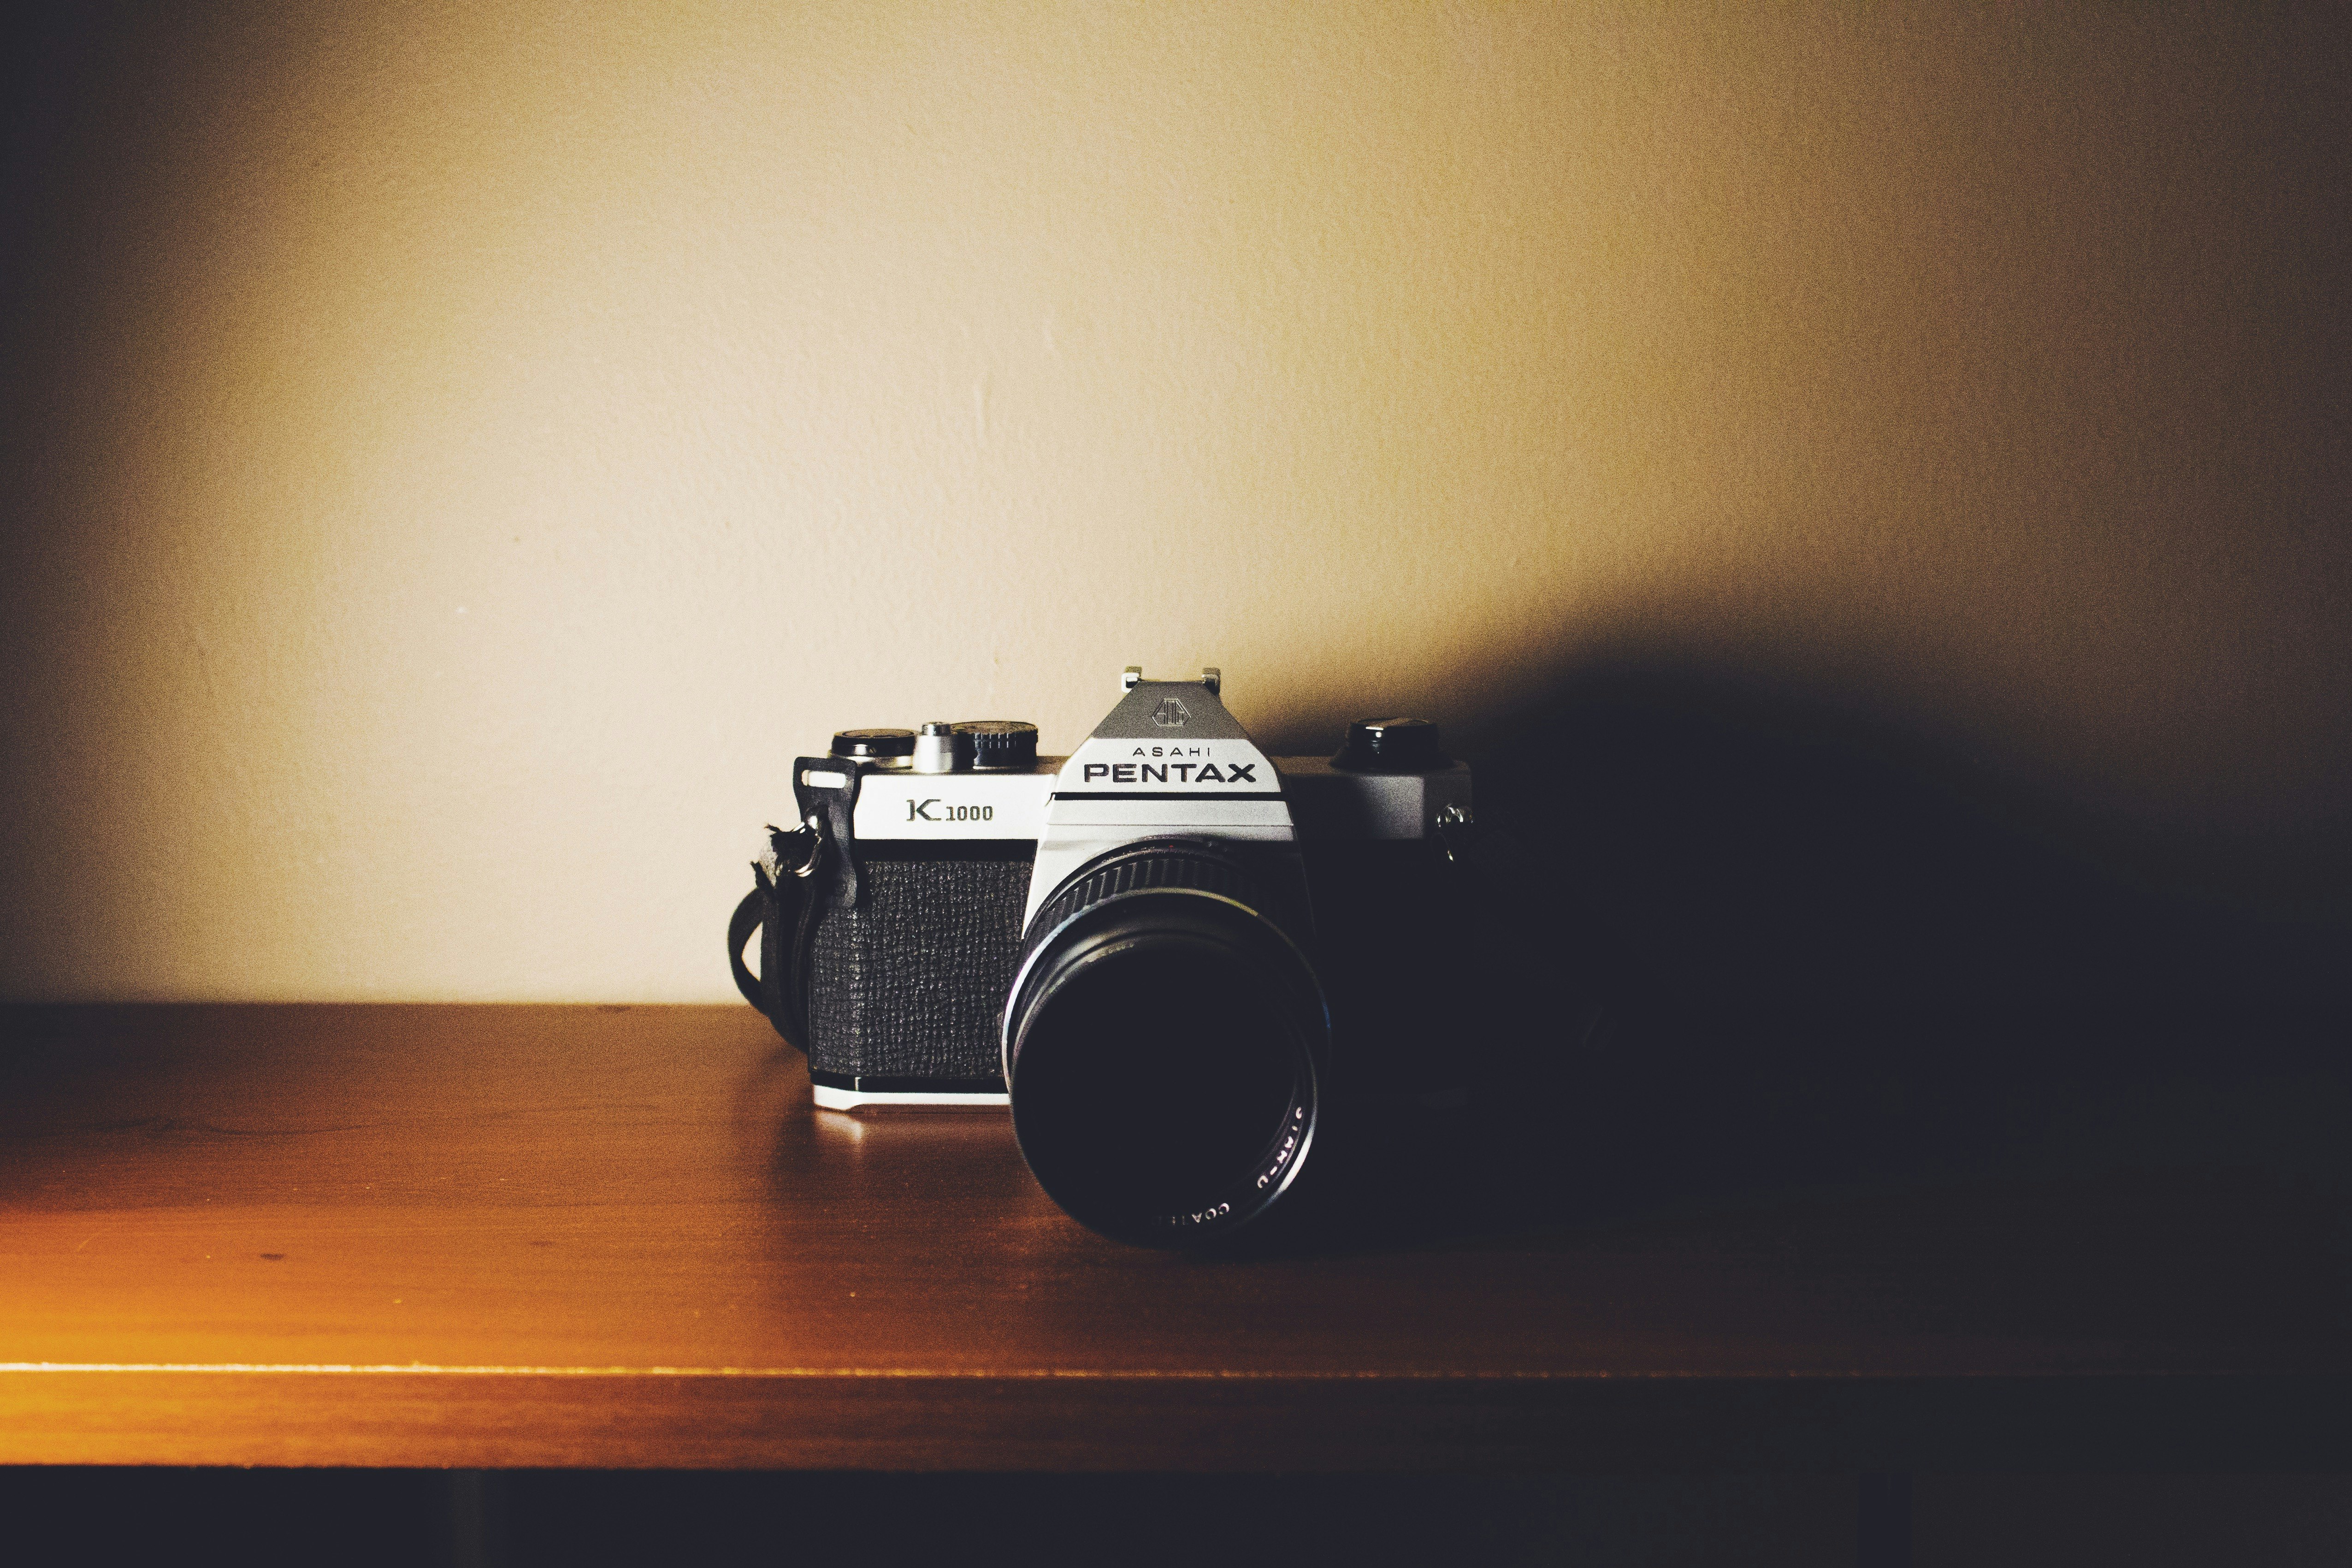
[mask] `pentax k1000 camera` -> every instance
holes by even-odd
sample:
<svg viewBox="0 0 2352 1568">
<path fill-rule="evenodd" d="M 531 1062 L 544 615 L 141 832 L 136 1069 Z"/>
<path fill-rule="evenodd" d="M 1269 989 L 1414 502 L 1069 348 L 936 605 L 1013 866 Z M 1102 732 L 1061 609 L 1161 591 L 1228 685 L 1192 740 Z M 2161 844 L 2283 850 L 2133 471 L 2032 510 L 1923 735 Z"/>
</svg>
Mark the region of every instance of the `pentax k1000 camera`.
<svg viewBox="0 0 2352 1568">
<path fill-rule="evenodd" d="M 740 989 L 806 1058 L 818 1105 L 834 1110 L 1006 1105 L 1029 1168 L 1060 1206 L 1098 1232 L 1136 1243 L 1191 1247 L 1221 1237 L 1276 1206 L 1313 1158 L 1336 1085 L 1409 1074 L 1445 1026 L 1465 923 L 1453 852 L 1471 823 L 1470 769 L 1443 754 L 1436 726 L 1413 718 L 1358 721 L 1336 757 L 1266 757 L 1223 705 L 1216 669 L 1191 681 L 1150 680 L 1130 667 L 1118 705 L 1068 758 L 1039 758 L 1033 725 L 992 721 L 840 732 L 827 753 L 793 763 L 798 826 L 776 831 L 730 928 L 730 956 Z M 757 974 L 742 955 L 759 935 Z"/>
</svg>

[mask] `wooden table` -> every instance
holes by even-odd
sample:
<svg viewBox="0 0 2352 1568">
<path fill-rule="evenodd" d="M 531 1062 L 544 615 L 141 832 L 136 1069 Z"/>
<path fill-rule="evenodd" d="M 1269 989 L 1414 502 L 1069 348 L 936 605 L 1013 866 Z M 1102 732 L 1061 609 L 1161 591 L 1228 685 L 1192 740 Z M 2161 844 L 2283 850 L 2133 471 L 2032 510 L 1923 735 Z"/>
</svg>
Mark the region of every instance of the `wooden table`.
<svg viewBox="0 0 2352 1568">
<path fill-rule="evenodd" d="M 1220 1262 L 1122 1248 L 1070 1223 L 1034 1188 L 999 1116 L 853 1118 L 813 1111 L 802 1065 L 743 1007 L 173 1006 L 7 1010 L 0 1026 L 0 1462 L 1244 1470 L 1697 1467 L 1871 1470 L 1988 1467 L 2341 1468 L 2352 1459 L 2352 1372 L 2338 1204 L 2291 1184 L 2230 1173 L 1837 1192 L 1335 1256 Z"/>
</svg>

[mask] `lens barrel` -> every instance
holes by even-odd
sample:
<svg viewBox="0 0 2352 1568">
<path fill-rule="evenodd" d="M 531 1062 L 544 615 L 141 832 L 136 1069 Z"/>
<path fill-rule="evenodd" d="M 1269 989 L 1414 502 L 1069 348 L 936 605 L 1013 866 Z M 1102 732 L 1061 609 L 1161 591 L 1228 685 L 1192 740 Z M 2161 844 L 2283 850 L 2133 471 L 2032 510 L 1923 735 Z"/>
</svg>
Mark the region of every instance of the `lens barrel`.
<svg viewBox="0 0 2352 1568">
<path fill-rule="evenodd" d="M 1272 883 L 1226 846 L 1166 838 L 1129 845 L 1081 868 L 1048 900 L 1031 925 L 1004 1020 L 1005 1054 L 1013 1129 L 1024 1158 L 1045 1192 L 1083 1224 L 1119 1240 L 1173 1247 L 1209 1244 L 1265 1212 L 1292 1185 L 1313 1142 L 1329 1033 L 1328 1007 L 1311 968 L 1278 915 Z"/>
</svg>

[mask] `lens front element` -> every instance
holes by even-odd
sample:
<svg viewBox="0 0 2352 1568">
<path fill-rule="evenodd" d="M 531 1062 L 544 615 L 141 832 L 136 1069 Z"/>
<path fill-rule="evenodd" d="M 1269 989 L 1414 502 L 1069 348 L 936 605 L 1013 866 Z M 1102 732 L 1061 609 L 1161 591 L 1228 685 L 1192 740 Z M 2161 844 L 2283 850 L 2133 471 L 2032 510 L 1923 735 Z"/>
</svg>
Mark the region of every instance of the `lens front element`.
<svg viewBox="0 0 2352 1568">
<path fill-rule="evenodd" d="M 1281 926 L 1260 909 L 1255 879 L 1223 853 L 1181 840 L 1132 845 L 1083 870 L 1039 912 L 1007 1014 L 1007 1062 L 1015 1138 L 1039 1184 L 1072 1215 L 1110 1237 L 1155 1246 L 1199 1245 L 1259 1215 L 1289 1187 L 1310 1146 L 1328 1026 L 1320 992 L 1306 962 Z"/>
</svg>

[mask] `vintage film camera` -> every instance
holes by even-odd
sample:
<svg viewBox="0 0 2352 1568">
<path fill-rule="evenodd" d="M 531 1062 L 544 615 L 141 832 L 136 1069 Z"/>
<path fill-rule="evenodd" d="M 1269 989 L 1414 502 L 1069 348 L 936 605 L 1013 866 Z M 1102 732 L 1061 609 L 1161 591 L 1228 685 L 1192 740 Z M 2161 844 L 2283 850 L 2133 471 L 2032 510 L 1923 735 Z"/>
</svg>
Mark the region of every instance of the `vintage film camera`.
<svg viewBox="0 0 2352 1568">
<path fill-rule="evenodd" d="M 817 1104 L 833 1110 L 1009 1105 L 1022 1153 L 1047 1194 L 1080 1221 L 1122 1240 L 1181 1247 L 1215 1240 L 1273 1207 L 1308 1164 L 1337 1089 L 1411 1080 L 1448 1026 L 1469 926 L 1454 861 L 1472 823 L 1470 769 L 1443 754 L 1435 725 L 1413 718 L 1358 721 L 1338 756 L 1267 758 L 1223 705 L 1217 669 L 1194 681 L 1150 680 L 1129 667 L 1118 704 L 1068 758 L 1038 758 L 1034 726 L 999 721 L 846 731 L 793 768 L 800 826 L 777 831 L 730 927 L 730 953 L 739 987 L 807 1058 Z M 755 931 L 761 939 L 756 976 L 742 957 Z"/>
</svg>

